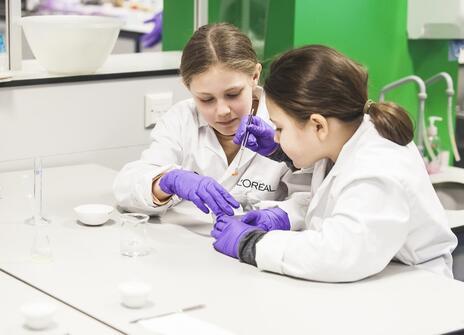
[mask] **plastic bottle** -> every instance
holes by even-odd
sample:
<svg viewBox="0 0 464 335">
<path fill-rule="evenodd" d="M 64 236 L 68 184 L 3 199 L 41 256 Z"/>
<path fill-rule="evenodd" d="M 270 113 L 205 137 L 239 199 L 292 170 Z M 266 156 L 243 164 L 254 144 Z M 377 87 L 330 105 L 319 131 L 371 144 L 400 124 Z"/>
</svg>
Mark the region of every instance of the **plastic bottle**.
<svg viewBox="0 0 464 335">
<path fill-rule="evenodd" d="M 427 129 L 427 133 L 429 141 L 433 150 L 434 154 L 438 156 L 441 151 L 441 143 L 440 139 L 438 135 L 438 130 L 435 124 L 436 121 L 440 121 L 444 120 L 440 117 L 436 116 L 433 116 L 429 117 L 429 126 Z"/>
<path fill-rule="evenodd" d="M 443 119 L 437 116 L 430 116 L 429 119 L 429 126 L 427 129 L 427 134 L 429 142 L 431 146 L 432 151 L 435 156 L 433 159 L 431 157 L 428 164 L 427 169 L 430 174 L 440 172 L 443 163 L 442 161 L 445 155 L 442 149 L 441 141 L 438 135 L 438 130 L 435 124 L 436 121 L 442 121 Z"/>
<path fill-rule="evenodd" d="M 6 43 L 5 38 L 3 34 L 4 33 L 0 33 L 0 77 L 7 72 L 7 62 Z"/>
<path fill-rule="evenodd" d="M 5 35 L 1 33 L 0 34 L 0 80 L 10 80 L 12 76 L 12 72 L 8 70 L 8 57 L 6 47 L 6 42 Z"/>
</svg>

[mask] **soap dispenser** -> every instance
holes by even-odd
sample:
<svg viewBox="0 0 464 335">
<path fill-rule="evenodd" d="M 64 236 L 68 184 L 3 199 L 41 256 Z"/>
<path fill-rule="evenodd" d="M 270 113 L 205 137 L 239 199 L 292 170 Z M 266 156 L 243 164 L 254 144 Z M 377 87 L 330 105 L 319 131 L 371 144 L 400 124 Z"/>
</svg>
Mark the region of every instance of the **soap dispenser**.
<svg viewBox="0 0 464 335">
<path fill-rule="evenodd" d="M 437 121 L 443 121 L 442 117 L 435 116 L 431 116 L 429 119 L 429 127 L 427 128 L 427 132 L 428 140 L 430 144 L 432 151 L 435 157 L 430 159 L 427 169 L 429 173 L 436 173 L 440 171 L 443 166 L 447 166 L 449 157 L 449 153 L 443 151 L 441 141 L 438 135 L 438 131 L 437 127 L 435 123 Z"/>
<path fill-rule="evenodd" d="M 429 119 L 429 126 L 427 129 L 427 134 L 429 142 L 431 145 L 433 152 L 438 157 L 441 151 L 441 144 L 440 139 L 438 135 L 438 130 L 435 124 L 436 121 L 443 121 L 442 117 L 434 116 L 430 116 Z"/>
</svg>

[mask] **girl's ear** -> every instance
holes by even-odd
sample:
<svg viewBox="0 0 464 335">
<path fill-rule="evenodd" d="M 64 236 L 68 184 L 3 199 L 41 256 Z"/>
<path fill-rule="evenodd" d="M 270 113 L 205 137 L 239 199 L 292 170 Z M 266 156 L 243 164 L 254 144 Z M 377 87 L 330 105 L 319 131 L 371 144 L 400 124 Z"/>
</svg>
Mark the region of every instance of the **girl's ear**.
<svg viewBox="0 0 464 335">
<path fill-rule="evenodd" d="M 252 81 L 253 79 L 253 85 L 256 86 L 258 85 L 260 76 L 262 69 L 262 65 L 259 63 L 257 63 L 255 69 L 254 73 L 253 74 Z"/>
<path fill-rule="evenodd" d="M 319 140 L 321 142 L 325 141 L 328 136 L 329 132 L 329 129 L 327 119 L 323 116 L 319 114 L 312 114 L 309 120 L 310 129 L 311 129 Z"/>
</svg>

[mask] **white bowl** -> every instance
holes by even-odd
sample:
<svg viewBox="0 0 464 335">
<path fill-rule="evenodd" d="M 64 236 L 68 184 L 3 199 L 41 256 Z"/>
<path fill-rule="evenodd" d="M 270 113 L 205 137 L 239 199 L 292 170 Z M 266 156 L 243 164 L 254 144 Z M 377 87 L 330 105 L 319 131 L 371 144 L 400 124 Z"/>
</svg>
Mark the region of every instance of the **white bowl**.
<svg viewBox="0 0 464 335">
<path fill-rule="evenodd" d="M 121 283 L 118 288 L 121 295 L 122 304 L 130 308 L 141 308 L 145 306 L 148 300 L 148 297 L 152 289 L 151 285 L 143 282 L 134 281 L 130 282 Z"/>
<path fill-rule="evenodd" d="M 61 15 L 26 16 L 20 20 L 26 38 L 36 59 L 44 67 L 51 73 L 62 74 L 91 74 L 101 67 L 113 49 L 123 22 L 119 19 L 106 17 L 94 16 Z"/>
<path fill-rule="evenodd" d="M 25 319 L 25 325 L 29 328 L 35 330 L 42 330 L 47 328 L 51 325 L 53 316 L 55 314 L 56 308 L 53 304 L 45 302 L 33 302 L 23 305 L 20 309 L 21 313 Z"/>
<path fill-rule="evenodd" d="M 92 225 L 92 226 L 105 224 L 104 223 L 109 220 L 114 208 L 111 206 L 99 204 L 88 204 L 75 207 L 74 210 L 77 215 L 79 221 L 87 225 Z"/>
</svg>

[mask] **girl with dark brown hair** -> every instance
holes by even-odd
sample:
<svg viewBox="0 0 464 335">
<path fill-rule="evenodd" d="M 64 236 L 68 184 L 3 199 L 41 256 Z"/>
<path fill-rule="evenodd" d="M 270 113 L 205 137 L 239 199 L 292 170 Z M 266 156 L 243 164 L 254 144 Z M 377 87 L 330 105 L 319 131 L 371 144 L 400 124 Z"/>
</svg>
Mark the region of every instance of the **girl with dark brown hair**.
<svg viewBox="0 0 464 335">
<path fill-rule="evenodd" d="M 267 219 L 265 213 L 255 212 L 255 221 L 244 222 L 221 216 L 217 221 L 212 233 L 216 240 L 214 246 L 219 251 L 266 270 L 306 279 L 331 282 L 356 281 L 382 271 L 392 259 L 452 278 L 452 252 L 456 245 L 456 238 L 449 228 L 444 210 L 435 193 L 418 150 L 413 141 L 412 121 L 402 108 L 392 103 L 378 103 L 368 100 L 368 75 L 363 67 L 335 50 L 321 45 L 312 45 L 289 51 L 273 62 L 264 86 L 270 117 L 276 128 L 274 139 L 279 145 L 275 150 L 282 150 L 297 168 L 314 167 L 311 188 L 312 198 L 306 213 L 305 226 L 298 231 L 276 230 L 265 232 L 255 223 Z M 258 137 L 266 131 L 257 132 L 254 126 L 248 130 Z"/>
</svg>

